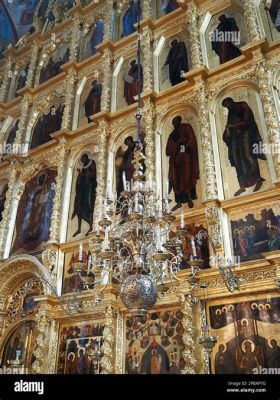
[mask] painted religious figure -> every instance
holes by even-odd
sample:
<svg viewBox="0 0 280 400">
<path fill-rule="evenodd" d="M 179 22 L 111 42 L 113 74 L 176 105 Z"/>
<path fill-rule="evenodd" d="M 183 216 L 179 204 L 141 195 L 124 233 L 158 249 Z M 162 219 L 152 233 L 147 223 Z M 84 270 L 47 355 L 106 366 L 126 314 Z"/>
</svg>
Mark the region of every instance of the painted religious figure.
<svg viewBox="0 0 280 400">
<path fill-rule="evenodd" d="M 19 123 L 20 121 L 21 120 L 17 119 L 14 125 L 11 129 L 9 133 L 6 141 L 6 145 L 4 149 L 4 153 L 2 154 L 7 154 L 12 153 L 13 148 L 12 147 L 13 144 L 16 137 L 17 132 L 19 127 Z"/>
<path fill-rule="evenodd" d="M 51 221 L 51 217 L 53 204 L 53 200 L 55 192 L 55 178 L 58 172 L 48 169 L 46 169 L 40 172 L 25 185 L 25 189 L 22 195 L 19 203 L 16 221 L 15 239 L 12 248 L 12 253 L 30 251 L 37 249 L 40 245 L 48 240 Z"/>
<path fill-rule="evenodd" d="M 138 8 L 137 1 L 131 0 L 130 0 L 128 8 L 124 14 L 122 23 L 123 27 L 123 29 L 121 35 L 122 38 L 127 36 L 135 32 L 136 30 L 135 26 L 134 26 L 137 22 L 138 16 L 138 12 L 141 17 L 141 7 L 139 11 Z"/>
<path fill-rule="evenodd" d="M 104 31 L 104 23 L 102 20 L 98 20 L 94 29 L 90 40 L 90 52 L 89 56 L 96 54 L 97 52 L 96 46 L 102 42 L 103 41 Z"/>
<path fill-rule="evenodd" d="M 135 158 L 135 154 L 137 143 L 132 136 L 128 136 L 124 141 L 126 147 L 125 151 L 121 145 L 117 151 L 115 160 L 116 176 L 116 184 L 117 198 L 119 198 L 121 193 L 125 190 L 123 176 L 125 176 L 126 182 L 130 183 L 133 178 L 133 174 L 135 170 L 135 163 L 134 165 Z M 145 143 L 142 152 L 145 154 Z M 142 161 L 143 167 L 144 171 L 144 163 Z"/>
<path fill-rule="evenodd" d="M 228 156 L 231 166 L 235 168 L 240 188 L 233 196 L 238 196 L 246 191 L 246 189 L 255 185 L 253 192 L 259 191 L 265 179 L 260 176 L 259 160 L 266 160 L 266 157 L 261 150 L 262 148 L 262 140 L 253 112 L 249 106 L 245 101 L 240 102 L 236 102 L 230 97 L 223 100 L 222 106 L 228 109 L 228 117 L 223 137 L 223 139 L 228 148 Z"/>
<path fill-rule="evenodd" d="M 124 80 L 124 97 L 128 106 L 136 102 L 137 101 L 133 98 L 138 95 L 138 65 L 135 60 L 130 61 L 130 68 L 127 74 L 125 74 L 123 78 Z M 143 87 L 143 72 L 141 64 L 140 67 L 140 83 L 139 81 L 140 89 L 140 93 L 142 93 Z"/>
<path fill-rule="evenodd" d="M 168 14 L 173 11 L 179 7 L 179 5 L 176 0 L 162 0 L 162 5 L 161 9 L 167 14 Z"/>
<path fill-rule="evenodd" d="M 168 66 L 169 74 L 169 79 L 172 86 L 185 81 L 183 74 L 189 71 L 187 51 L 185 43 L 182 41 L 178 42 L 175 38 L 171 43 L 171 47 L 170 49 L 163 68 Z"/>
<path fill-rule="evenodd" d="M 4 183 L 1 187 L 0 200 L 0 222 L 1 222 L 3 217 L 2 216 L 5 206 L 6 198 L 6 194 L 8 190 L 8 183 Z"/>
<path fill-rule="evenodd" d="M 93 216 L 96 197 L 96 189 L 97 185 L 96 172 L 96 164 L 94 160 L 85 152 L 81 157 L 81 165 L 78 169 L 78 176 L 76 182 L 76 192 L 75 196 L 74 209 L 72 215 L 72 219 L 77 217 L 78 227 L 77 231 L 73 234 L 73 238 L 74 237 L 81 233 L 82 220 L 84 221 L 90 226 L 86 234 L 87 235 L 91 232 L 93 223 Z"/>
<path fill-rule="evenodd" d="M 211 368 L 213 373 L 220 374 L 250 374 L 257 373 L 264 368 L 280 368 L 280 348 L 279 344 L 280 322 L 280 298 L 269 298 L 265 299 L 260 299 L 249 301 L 238 302 L 230 304 L 221 304 L 209 307 L 210 327 L 215 330 L 215 334 L 219 339 L 211 355 Z"/>
<path fill-rule="evenodd" d="M 97 82 L 95 79 L 92 83 L 92 87 L 86 99 L 84 104 L 85 110 L 85 114 L 88 119 L 88 123 L 92 122 L 91 118 L 89 117 L 91 116 L 99 112 L 100 112 L 101 108 L 102 85 Z"/>
<path fill-rule="evenodd" d="M 15 91 L 17 92 L 19 90 L 25 87 L 27 77 L 28 73 L 29 65 L 28 63 L 25 68 L 20 71 L 17 82 L 16 89 Z"/>
<path fill-rule="evenodd" d="M 55 61 L 53 56 L 50 57 L 45 67 L 42 67 L 41 73 L 40 75 L 39 84 L 41 84 L 54 77 L 60 73 L 62 72 L 61 67 L 61 66 L 69 61 L 70 57 L 70 48 L 68 47 L 62 57 L 61 57 L 56 61 Z"/>
<path fill-rule="evenodd" d="M 173 189 L 175 196 L 175 200 L 176 204 L 171 211 L 174 211 L 181 207 L 183 203 L 188 203 L 189 208 L 193 208 L 194 205 L 192 200 L 197 199 L 196 190 L 196 184 L 199 178 L 199 167 L 197 143 L 195 135 L 192 126 L 189 124 L 182 123 L 182 116 L 176 116 L 172 121 L 174 129 L 169 136 L 166 148 L 166 154 L 169 158 L 169 170 L 168 174 L 169 182 L 169 194 Z"/>
<path fill-rule="evenodd" d="M 31 149 L 48 142 L 52 139 L 50 135 L 60 130 L 61 128 L 62 121 L 64 109 L 64 106 L 60 105 L 56 108 L 53 104 L 48 113 L 49 114 L 44 114 L 40 116 L 34 128 L 31 142 L 30 147 Z"/>
<path fill-rule="evenodd" d="M 125 370 L 126 374 L 180 374 L 185 365 L 182 353 L 184 346 L 182 339 L 184 331 L 182 323 L 183 313 L 179 310 L 170 310 L 150 313 L 147 317 L 143 317 L 141 320 L 130 317 L 126 320 L 126 361 Z"/>
<path fill-rule="evenodd" d="M 280 210 L 278 206 L 255 211 L 242 215 L 231 220 L 232 238 L 234 253 L 234 255 L 240 257 L 241 261 L 246 261 L 261 258 L 261 254 L 264 253 L 280 250 Z"/>
<path fill-rule="evenodd" d="M 239 33 L 239 29 L 234 18 L 229 18 L 222 14 L 219 18 L 219 23 L 214 31 L 211 36 L 211 40 L 212 50 L 219 56 L 220 64 L 222 64 L 235 58 L 242 54 L 240 49 L 235 45 L 240 42 Z"/>
<path fill-rule="evenodd" d="M 279 33 L 280 31 L 280 0 L 271 0 L 270 3 L 269 7 L 265 7 L 265 9 L 269 14 L 271 21 Z M 269 3 L 268 1 L 267 3 Z"/>
<path fill-rule="evenodd" d="M 90 251 L 82 250 L 82 258 L 78 252 L 73 252 L 69 262 L 65 261 L 65 268 L 63 280 L 63 294 L 68 293 L 81 291 L 87 289 L 83 280 L 83 277 L 90 276 L 94 277 L 94 275 L 86 270 L 77 270 L 74 265 L 81 261 L 88 266 L 88 270 L 90 270 L 92 263 L 92 259 Z"/>
<path fill-rule="evenodd" d="M 95 353 L 99 350 L 103 344 L 102 334 L 103 336 L 103 325 L 99 323 L 93 323 L 90 321 L 86 321 L 71 325 L 65 325 L 61 327 L 60 334 L 58 351 L 57 370 L 57 374 L 99 374 L 103 371 L 100 362 L 94 357 Z"/>
</svg>

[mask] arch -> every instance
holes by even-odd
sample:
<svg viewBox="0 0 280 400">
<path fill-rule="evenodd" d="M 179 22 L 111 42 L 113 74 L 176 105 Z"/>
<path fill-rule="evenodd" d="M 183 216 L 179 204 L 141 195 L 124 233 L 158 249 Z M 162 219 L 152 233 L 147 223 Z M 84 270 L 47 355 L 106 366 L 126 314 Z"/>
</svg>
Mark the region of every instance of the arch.
<svg viewBox="0 0 280 400">
<path fill-rule="evenodd" d="M 218 137 L 217 126 L 217 115 L 216 115 L 218 106 L 222 98 L 228 93 L 235 90 L 240 89 L 247 89 L 252 91 L 255 95 L 255 99 L 257 106 L 258 115 L 260 116 L 260 126 L 263 133 L 262 137 L 264 142 L 269 143 L 268 130 L 267 126 L 265 122 L 263 105 L 262 104 L 259 93 L 259 88 L 256 82 L 247 79 L 243 79 L 236 82 L 232 82 L 227 85 L 220 90 L 216 94 L 211 100 L 209 108 L 209 116 L 211 128 L 211 133 L 213 145 L 214 153 L 215 165 L 217 177 L 219 196 L 221 199 L 225 199 L 225 183 L 226 183 L 222 177 L 222 166 L 226 167 L 225 166 L 222 160 L 224 154 L 220 151 L 221 149 L 220 138 Z M 272 183 L 275 179 L 275 173 L 274 169 L 271 155 L 267 154 L 268 167 L 270 174 L 270 176 Z"/>
<path fill-rule="evenodd" d="M 201 198 L 202 202 L 204 198 L 204 190 L 203 192 L 204 184 L 203 168 L 201 152 L 200 151 L 201 147 L 200 124 L 196 107 L 192 104 L 186 102 L 178 105 L 173 105 L 164 115 L 158 122 L 156 129 L 155 140 L 155 162 L 157 166 L 155 180 L 156 178 L 156 186 L 158 191 L 158 195 L 163 197 L 165 195 L 163 177 L 164 174 L 163 169 L 163 147 L 162 140 L 164 128 L 166 123 L 173 117 L 179 114 L 183 116 L 187 112 L 193 115 L 197 120 L 195 126 L 192 125 L 195 133 L 197 144 L 199 159 L 200 178 Z"/>
</svg>

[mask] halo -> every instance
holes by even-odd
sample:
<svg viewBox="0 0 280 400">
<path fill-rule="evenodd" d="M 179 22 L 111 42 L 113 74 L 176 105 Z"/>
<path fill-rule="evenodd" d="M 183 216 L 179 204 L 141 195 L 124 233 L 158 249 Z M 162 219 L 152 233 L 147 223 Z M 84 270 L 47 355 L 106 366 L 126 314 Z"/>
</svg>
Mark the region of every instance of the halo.
<svg viewBox="0 0 280 400">
<path fill-rule="evenodd" d="M 245 352 L 245 344 L 246 342 L 250 342 L 252 345 L 252 352 L 256 351 L 255 350 L 255 345 L 253 341 L 249 339 L 247 339 L 243 341 L 241 345 L 242 350 L 245 354 L 246 350 Z"/>
<path fill-rule="evenodd" d="M 276 344 L 279 345 L 277 338 L 273 337 L 271 337 L 267 339 L 268 344 L 270 348 L 272 348 L 271 341 L 274 340 L 278 343 Z"/>
<path fill-rule="evenodd" d="M 79 156 L 77 163 L 77 167 L 82 167 L 83 165 L 81 161 L 81 157 L 84 155 L 87 155 L 90 160 L 93 158 L 93 157 L 90 151 L 86 150 L 84 151 L 82 151 Z"/>
<path fill-rule="evenodd" d="M 266 310 L 271 309 L 271 305 L 267 303 L 267 305 L 266 303 L 264 307 Z"/>
<path fill-rule="evenodd" d="M 215 316 L 216 315 L 219 313 L 220 316 L 221 314 L 221 309 L 217 309 L 215 312 Z"/>
<path fill-rule="evenodd" d="M 243 321 L 246 321 L 246 326 L 250 325 L 249 324 L 249 322 L 247 318 L 243 318 L 242 320 L 241 318 L 241 323 L 242 325 Z"/>
<path fill-rule="evenodd" d="M 253 309 L 258 309 L 258 307 L 257 303 L 252 303 L 251 305 L 251 309 L 252 309 L 255 310 Z"/>
<path fill-rule="evenodd" d="M 171 47 L 171 43 L 173 40 L 177 40 L 179 42 L 183 40 L 181 39 L 180 38 L 175 36 L 175 37 L 170 38 L 168 42 L 168 46 Z"/>
<path fill-rule="evenodd" d="M 259 304 L 258 308 L 259 310 L 263 310 L 264 308 L 264 304 Z"/>
<path fill-rule="evenodd" d="M 222 312 L 227 312 L 228 310 L 229 309 L 225 306 L 223 307 L 222 308 Z"/>
<path fill-rule="evenodd" d="M 74 356 L 73 359 L 74 360 L 75 360 L 75 356 L 76 357 L 74 352 L 70 352 L 67 357 L 68 362 L 71 354 L 72 355 Z"/>
<path fill-rule="evenodd" d="M 234 307 L 231 303 L 228 307 L 229 312 L 230 311 L 234 311 Z"/>
</svg>

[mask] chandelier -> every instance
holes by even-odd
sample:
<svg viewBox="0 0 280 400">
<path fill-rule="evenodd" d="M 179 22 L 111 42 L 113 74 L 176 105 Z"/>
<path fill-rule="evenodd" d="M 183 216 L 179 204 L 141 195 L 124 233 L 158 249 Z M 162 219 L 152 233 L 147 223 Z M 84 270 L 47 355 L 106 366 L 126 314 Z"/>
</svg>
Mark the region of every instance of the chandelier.
<svg viewBox="0 0 280 400">
<path fill-rule="evenodd" d="M 101 283 L 103 288 L 109 283 L 116 283 L 120 285 L 119 290 L 120 299 L 133 316 L 144 317 L 154 305 L 158 297 L 170 290 L 178 291 L 182 280 L 178 276 L 183 261 L 182 244 L 184 240 L 190 239 L 192 255 L 187 263 L 192 272 L 184 279 L 184 283 L 189 280 L 191 291 L 198 279 L 196 274 L 205 262 L 197 257 L 195 243 L 200 241 L 203 235 L 208 236 L 206 231 L 201 231 L 194 238 L 185 226 L 183 213 L 181 217 L 180 225 L 176 230 L 175 235 L 171 228 L 176 218 L 170 211 L 169 185 L 167 180 L 166 194 L 164 199 L 158 196 L 151 176 L 148 171 L 144 171 L 145 159 L 143 140 L 141 129 L 142 111 L 141 92 L 141 40 L 142 36 L 140 32 L 140 1 L 138 0 L 138 22 L 137 26 L 138 38 L 137 58 L 138 70 L 138 107 L 136 115 L 137 127 L 137 141 L 135 147 L 133 164 L 134 168 L 133 179 L 128 182 L 124 171 L 122 175 L 123 190 L 119 197 L 115 199 L 109 188 L 103 201 L 102 216 L 93 232 L 89 241 L 92 267 L 88 276 L 89 282 L 94 288 L 96 283 Z M 237 287 L 230 266 L 224 269 L 219 258 L 217 267 L 227 283 L 230 277 L 229 290 L 233 290 Z"/>
</svg>

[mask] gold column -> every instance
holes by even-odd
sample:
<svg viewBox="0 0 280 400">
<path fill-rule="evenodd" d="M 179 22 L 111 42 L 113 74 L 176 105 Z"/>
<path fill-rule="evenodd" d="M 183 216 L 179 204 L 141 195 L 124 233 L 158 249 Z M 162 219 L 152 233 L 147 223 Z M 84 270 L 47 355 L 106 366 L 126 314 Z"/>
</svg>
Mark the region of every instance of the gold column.
<svg viewBox="0 0 280 400">
<path fill-rule="evenodd" d="M 41 374 L 46 372 L 46 365 L 47 353 L 49 341 L 49 335 L 50 319 L 46 316 L 45 311 L 41 314 L 37 313 L 35 320 L 37 324 L 36 329 L 38 333 L 36 340 L 36 344 L 34 352 L 36 359 L 32 365 L 31 369 L 31 373 L 36 374 Z"/>
<path fill-rule="evenodd" d="M 57 164 L 57 174 L 55 186 L 55 194 L 51 219 L 50 235 L 49 242 L 57 242 L 59 239 L 60 228 L 61 214 L 60 210 L 64 176 L 66 156 L 68 148 L 66 138 L 61 138 L 57 150 L 59 154 Z"/>
<path fill-rule="evenodd" d="M 222 211 L 218 204 L 215 201 L 215 203 L 207 205 L 205 209 L 205 214 L 207 223 L 207 227 L 208 233 L 212 240 L 214 247 L 217 252 L 222 251 L 224 247 L 223 240 L 222 216 Z"/>
<path fill-rule="evenodd" d="M 150 99 L 147 99 L 144 105 L 143 112 L 143 125 L 145 128 L 145 134 L 146 132 L 145 140 L 146 146 L 145 150 L 146 156 L 145 162 L 146 168 L 146 175 L 148 172 L 152 180 L 154 183 L 155 177 L 155 133 L 154 126 L 155 114 L 155 110 L 154 105 Z"/>
<path fill-rule="evenodd" d="M 144 27 L 142 35 L 141 33 L 140 40 L 142 40 L 143 44 L 142 49 L 143 47 L 143 80 L 144 78 L 143 86 L 143 90 L 144 92 L 149 91 L 153 89 L 153 72 L 152 65 L 153 67 L 152 53 L 152 49 L 151 45 L 153 38 L 153 34 L 152 30 L 148 27 Z"/>
<path fill-rule="evenodd" d="M 2 220 L 0 226 L 0 258 L 2 258 L 3 257 L 6 240 L 8 227 L 8 222 L 9 216 L 13 202 L 13 193 L 16 180 L 17 176 L 16 162 L 15 161 L 11 161 L 8 174 L 8 190 L 6 194 L 6 198 L 3 212 L 2 213 Z"/>
<path fill-rule="evenodd" d="M 110 50 L 109 49 L 105 49 L 103 54 L 102 55 L 102 72 L 103 76 L 102 87 L 101 108 L 101 111 L 106 112 L 110 111 L 110 103 L 112 75 L 111 65 L 112 61 L 112 54 Z"/>
<path fill-rule="evenodd" d="M 35 40 L 32 44 L 31 54 L 30 58 L 30 62 L 29 66 L 28 73 L 26 81 L 26 87 L 32 87 L 34 82 L 35 73 L 36 73 L 37 62 L 39 50 L 39 46 L 37 41 Z"/>
<path fill-rule="evenodd" d="M 106 144 L 107 140 L 106 140 L 108 125 L 106 121 L 102 120 L 99 125 L 98 147 L 97 173 L 97 181 L 96 198 L 94 218 L 95 220 L 95 226 L 100 219 L 101 219 L 102 215 L 103 198 L 104 198 L 106 190 Z"/>
<path fill-rule="evenodd" d="M 27 125 L 28 114 L 29 112 L 29 107 L 32 101 L 29 94 L 25 94 L 22 100 L 22 108 L 20 120 L 18 128 L 14 142 L 15 145 L 23 145 L 25 140 L 25 137 L 24 137 Z"/>
<path fill-rule="evenodd" d="M 150 0 L 143 0 L 142 12 L 143 18 L 143 19 L 148 18 L 152 16 L 152 1 Z"/>
<path fill-rule="evenodd" d="M 123 350 L 124 342 L 123 338 L 124 330 L 124 321 L 123 316 L 119 310 L 117 310 L 117 318 L 116 325 L 117 323 L 116 332 L 116 345 L 115 366 L 115 373 L 118 374 L 122 374 L 123 372 Z"/>
<path fill-rule="evenodd" d="M 210 125 L 208 112 L 207 97 L 205 83 L 201 81 L 200 87 L 197 93 L 196 100 L 197 109 L 200 123 L 200 129 L 202 153 L 203 168 L 203 172 L 205 188 L 205 196 L 207 200 L 211 200 L 217 198 L 218 194 L 217 189 L 216 173 L 215 168 L 214 156 Z"/>
<path fill-rule="evenodd" d="M 111 24 L 113 9 L 113 0 L 106 0 L 106 14 L 104 18 L 104 36 L 103 41 L 110 40 L 111 36 L 111 28 L 112 24 Z"/>
<path fill-rule="evenodd" d="M 114 314 L 113 310 L 111 306 L 108 306 L 105 313 L 105 324 L 103 334 L 103 347 L 104 355 L 101 362 L 102 369 L 102 373 L 105 374 L 110 374 L 114 373 L 114 356 L 113 352 L 114 344 L 114 321 L 113 314 Z"/>
<path fill-rule="evenodd" d="M 268 67 L 266 66 L 265 61 L 259 64 L 256 70 L 259 83 L 260 95 L 263 105 L 265 119 L 268 131 L 269 138 L 271 143 L 273 147 L 272 157 L 275 170 L 276 180 L 278 183 L 280 180 L 280 145 L 279 124 L 277 119 L 277 115 L 274 101 L 271 92 L 271 88 L 270 83 L 271 79 Z"/>
<path fill-rule="evenodd" d="M 13 73 L 12 67 L 13 63 L 11 56 L 8 56 L 6 63 L 5 61 L 6 66 L 4 74 L 4 78 L 2 84 L 0 88 L 0 102 L 6 102 L 10 83 Z"/>
<path fill-rule="evenodd" d="M 185 362 L 185 366 L 181 373 L 184 374 L 195 374 L 196 358 L 195 360 L 194 350 L 195 346 L 194 339 L 194 329 L 192 313 L 192 296 L 189 292 L 188 294 L 182 296 L 181 300 L 182 302 L 182 311 L 184 315 L 182 322 L 184 330 L 182 339 L 185 346 L 182 354 Z"/>
<path fill-rule="evenodd" d="M 254 2 L 253 0 L 244 0 L 243 3 L 244 11 L 244 15 L 246 23 L 247 29 L 248 27 L 249 40 L 252 42 L 259 40 L 261 38 L 260 31 L 257 20 Z"/>
<path fill-rule="evenodd" d="M 74 61 L 77 60 L 78 47 L 79 33 L 81 20 L 80 20 L 79 16 L 74 16 L 72 19 L 73 25 L 71 38 L 70 51 L 70 61 Z"/>
<path fill-rule="evenodd" d="M 206 374 L 210 374 L 210 366 L 209 361 L 210 363 L 209 356 L 209 355 L 206 349 L 202 347 L 202 360 L 204 372 Z M 199 300 L 199 305 L 200 321 L 200 325 L 201 327 L 207 325 L 206 315 L 205 308 L 205 301 L 201 300 Z"/>
<path fill-rule="evenodd" d="M 192 2 L 188 3 L 187 20 L 189 32 L 191 48 L 191 52 L 192 66 L 193 68 L 197 68 L 203 65 L 201 47 L 198 26 L 198 16 L 197 9 L 196 5 L 194 1 L 190 1 Z"/>
<path fill-rule="evenodd" d="M 72 100 L 74 96 L 75 83 L 77 79 L 77 74 L 76 72 L 72 67 L 68 72 L 66 79 L 65 86 L 66 93 L 65 98 L 65 106 L 63 114 L 62 127 L 62 129 L 71 129 L 71 124 L 72 110 L 73 104 Z"/>
<path fill-rule="evenodd" d="M 58 323 L 54 320 L 52 320 L 50 330 L 49 350 L 48 355 L 48 374 L 55 374 L 56 370 L 56 361 L 58 346 L 58 340 L 59 330 Z"/>
</svg>

